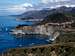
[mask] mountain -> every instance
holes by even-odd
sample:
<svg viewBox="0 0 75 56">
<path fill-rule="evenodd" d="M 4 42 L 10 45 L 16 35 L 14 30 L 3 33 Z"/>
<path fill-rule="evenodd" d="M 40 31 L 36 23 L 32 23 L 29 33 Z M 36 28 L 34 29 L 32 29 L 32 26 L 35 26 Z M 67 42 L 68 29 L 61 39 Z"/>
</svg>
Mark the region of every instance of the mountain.
<svg viewBox="0 0 75 56">
<path fill-rule="evenodd" d="M 71 21 L 71 16 L 70 18 L 64 14 L 62 13 L 57 13 L 49 15 L 46 17 L 47 18 L 43 20 L 43 22 L 47 22 L 58 23 L 56 22 L 60 23 L 64 22 Z"/>
<path fill-rule="evenodd" d="M 31 11 L 24 13 L 21 15 L 20 16 L 20 17 L 25 18 L 33 17 L 34 19 L 38 19 L 43 18 L 50 14 L 50 10 L 34 10 L 36 11 Z"/>
<path fill-rule="evenodd" d="M 21 19 L 23 18 L 24 21 L 27 17 L 27 19 L 33 18 L 31 19 L 43 19 L 49 15 L 56 13 L 59 13 L 57 12 L 62 13 L 63 13 L 67 15 L 74 16 L 75 16 L 75 7 L 67 7 L 63 6 L 55 9 L 47 9 L 49 8 L 45 9 L 47 8 L 41 10 L 37 10 L 31 11 L 26 12 L 20 15 L 17 16 Z"/>
<path fill-rule="evenodd" d="M 63 13 L 56 13 L 49 15 L 46 17 L 44 18 L 47 18 L 42 21 L 36 24 L 33 25 L 40 25 L 48 23 L 59 23 L 68 22 L 72 21 L 72 17 L 67 16 Z M 74 25 L 73 24 L 73 26 L 74 26 Z"/>
</svg>

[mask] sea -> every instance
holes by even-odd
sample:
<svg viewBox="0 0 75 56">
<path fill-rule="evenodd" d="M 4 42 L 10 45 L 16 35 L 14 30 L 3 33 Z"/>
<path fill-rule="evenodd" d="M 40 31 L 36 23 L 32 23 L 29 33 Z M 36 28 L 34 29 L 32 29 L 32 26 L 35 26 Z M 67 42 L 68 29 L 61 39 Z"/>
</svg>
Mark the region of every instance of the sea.
<svg viewBox="0 0 75 56">
<path fill-rule="evenodd" d="M 30 36 L 25 37 L 27 36 L 24 37 L 24 36 L 20 38 L 18 38 L 18 37 L 13 35 L 9 33 L 11 29 L 15 28 L 16 26 L 21 24 L 22 25 L 23 24 L 32 25 L 32 22 L 27 22 L 19 21 L 15 20 L 18 19 L 16 17 L 8 16 L 0 16 L 0 53 L 8 51 L 8 49 L 14 48 L 18 48 L 19 47 L 20 48 L 25 47 L 29 47 L 38 45 L 42 45 L 49 44 L 49 42 L 47 41 L 49 38 L 50 37 L 38 36 L 34 35 Z"/>
</svg>

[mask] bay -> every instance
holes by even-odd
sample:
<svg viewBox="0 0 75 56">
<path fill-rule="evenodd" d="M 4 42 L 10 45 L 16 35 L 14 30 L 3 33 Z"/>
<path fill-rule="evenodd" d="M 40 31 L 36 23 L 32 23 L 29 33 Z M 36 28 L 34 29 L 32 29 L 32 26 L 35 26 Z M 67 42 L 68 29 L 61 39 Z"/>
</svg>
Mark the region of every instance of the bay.
<svg viewBox="0 0 75 56">
<path fill-rule="evenodd" d="M 47 37 L 41 36 L 36 36 L 36 35 L 25 37 L 20 38 L 16 38 L 16 36 L 11 35 L 9 32 L 11 29 L 20 24 L 25 24 L 32 25 L 32 22 L 28 22 L 16 21 L 16 17 L 6 16 L 0 16 L 0 52 L 4 52 L 8 50 L 7 49 L 21 47 L 30 47 L 36 45 L 41 45 L 50 43 L 47 41 L 49 39 Z"/>
</svg>

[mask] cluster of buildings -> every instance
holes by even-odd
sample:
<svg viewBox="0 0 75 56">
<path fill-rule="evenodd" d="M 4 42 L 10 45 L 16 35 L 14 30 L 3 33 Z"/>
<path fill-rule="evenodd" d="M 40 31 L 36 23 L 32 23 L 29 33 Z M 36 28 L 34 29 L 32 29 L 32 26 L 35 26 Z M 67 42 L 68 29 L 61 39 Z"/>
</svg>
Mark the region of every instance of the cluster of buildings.
<svg viewBox="0 0 75 56">
<path fill-rule="evenodd" d="M 11 33 L 15 34 L 19 34 L 17 33 L 24 34 L 39 34 L 50 35 L 50 32 L 53 32 L 53 30 L 52 26 L 47 26 L 43 25 L 31 26 L 28 25 L 24 26 L 19 26 L 12 30 L 13 32 Z"/>
<path fill-rule="evenodd" d="M 44 35 L 51 36 L 51 38 L 47 41 L 51 40 L 54 41 L 60 34 L 59 30 L 60 31 L 62 31 L 66 29 L 71 29 L 72 28 L 72 24 L 75 23 L 74 20 L 71 20 L 67 21 L 58 23 L 60 22 L 49 22 L 43 23 L 41 22 L 37 24 L 31 25 L 19 25 L 14 28 L 16 29 L 12 29 L 12 32 L 10 33 L 17 35 L 21 36 L 19 35 L 23 36 L 24 35 L 30 35 L 28 34 L 32 35 L 34 34 L 37 35 L 35 34 Z"/>
<path fill-rule="evenodd" d="M 48 20 L 45 23 L 42 23 L 42 21 L 39 23 L 38 24 L 34 24 L 34 25 L 19 25 L 15 27 L 15 29 L 12 30 L 12 34 L 42 34 L 42 35 L 49 35 L 50 37 L 55 31 L 59 31 L 59 30 L 66 29 L 66 28 L 71 28 L 72 26 L 71 26 L 74 23 L 74 20 L 73 21 L 71 17 L 65 17 L 65 16 L 63 17 L 63 15 L 61 14 L 60 18 L 58 17 L 60 20 L 56 20 L 54 19 L 52 21 L 51 20 L 49 21 Z M 62 20 L 60 18 L 63 17 Z M 56 21 L 56 22 L 53 22 L 53 21 Z M 57 14 L 60 15 L 60 14 Z M 55 18 L 55 17 L 54 17 Z M 63 19 L 64 18 L 64 19 Z M 45 20 L 44 20 L 45 21 Z M 63 20 L 63 21 L 62 21 Z"/>
<path fill-rule="evenodd" d="M 71 28 L 71 24 L 74 22 L 72 21 L 68 22 L 58 23 L 48 23 L 36 25 L 20 25 L 16 27 L 13 31 L 13 34 L 19 34 L 17 33 L 26 34 L 38 34 L 51 35 L 54 31 L 61 30 L 67 28 Z"/>
</svg>

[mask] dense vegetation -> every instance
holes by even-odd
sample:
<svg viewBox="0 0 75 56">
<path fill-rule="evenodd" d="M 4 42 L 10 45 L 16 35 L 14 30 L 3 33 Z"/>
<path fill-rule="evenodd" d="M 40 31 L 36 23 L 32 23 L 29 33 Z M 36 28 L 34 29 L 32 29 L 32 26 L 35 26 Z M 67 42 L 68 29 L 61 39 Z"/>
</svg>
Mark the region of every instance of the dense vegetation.
<svg viewBox="0 0 75 56">
<path fill-rule="evenodd" d="M 61 32 L 61 34 L 55 41 L 55 43 L 66 43 L 71 42 L 75 42 L 75 32 L 65 32 L 62 34 Z"/>
<path fill-rule="evenodd" d="M 65 14 L 60 13 L 57 13 L 50 15 L 46 17 L 46 20 L 54 23 L 58 22 L 59 23 L 69 21 L 69 18 L 64 15 Z"/>
<path fill-rule="evenodd" d="M 57 13 L 59 12 L 51 14 L 46 17 L 45 18 L 42 22 L 38 23 L 39 24 L 44 24 L 49 22 L 50 23 L 60 23 L 67 22 L 68 20 L 68 22 L 72 20 L 73 19 L 70 14 L 70 16 L 67 16 L 69 15 L 62 13 Z"/>
<path fill-rule="evenodd" d="M 70 46 L 66 45 L 56 45 L 54 46 L 49 46 L 45 47 L 31 48 L 22 48 L 12 49 L 5 53 L 3 53 L 3 56 L 5 55 L 6 56 L 75 56 L 75 47 Z M 73 46 L 75 44 L 74 42 Z M 69 43 L 68 42 L 68 44 L 69 44 Z"/>
</svg>

